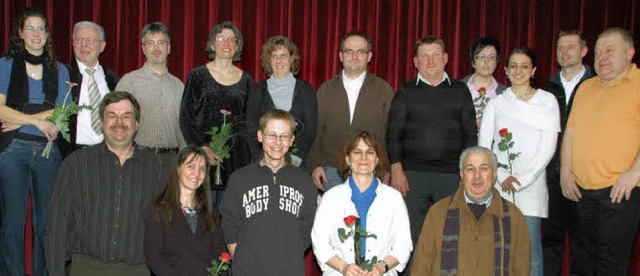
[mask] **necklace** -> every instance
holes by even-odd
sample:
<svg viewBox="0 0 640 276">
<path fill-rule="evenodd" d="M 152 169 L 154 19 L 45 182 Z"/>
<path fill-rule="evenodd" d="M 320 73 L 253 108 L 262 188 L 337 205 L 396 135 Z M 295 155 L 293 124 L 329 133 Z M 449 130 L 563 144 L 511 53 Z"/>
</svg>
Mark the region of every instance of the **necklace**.
<svg viewBox="0 0 640 276">
<path fill-rule="evenodd" d="M 36 74 L 34 66 L 28 63 L 26 63 L 27 74 L 33 78 L 37 77 L 36 76 Z"/>
<path fill-rule="evenodd" d="M 518 100 L 525 101 L 525 102 L 531 99 L 534 94 L 535 94 L 536 90 L 535 88 L 529 87 L 526 92 L 522 93 L 516 93 L 515 89 L 513 92 L 516 96 Z"/>
</svg>

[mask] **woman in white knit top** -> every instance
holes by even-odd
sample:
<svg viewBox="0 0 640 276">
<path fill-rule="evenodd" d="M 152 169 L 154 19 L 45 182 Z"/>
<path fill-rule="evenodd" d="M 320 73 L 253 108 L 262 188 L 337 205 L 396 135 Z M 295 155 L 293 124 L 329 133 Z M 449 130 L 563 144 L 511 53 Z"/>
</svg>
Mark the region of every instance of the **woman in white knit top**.
<svg viewBox="0 0 640 276">
<path fill-rule="evenodd" d="M 540 89 L 536 89 L 531 86 L 531 81 L 536 69 L 535 53 L 525 46 L 513 49 L 509 54 L 505 70 L 511 85 L 505 92 L 489 102 L 485 109 L 479 133 L 479 145 L 493 149 L 497 156 L 500 163 L 509 165 L 507 152 L 499 149 L 498 145 L 501 141 L 500 130 L 507 129 L 512 135 L 513 147 L 508 150 L 512 153 L 519 153 L 518 157 L 512 161 L 512 175 L 505 168 L 499 168 L 496 187 L 504 198 L 514 203 L 525 215 L 531 238 L 531 276 L 543 275 L 542 250 L 540 235 L 540 229 L 541 219 L 548 216 L 548 197 L 545 170 L 555 151 L 558 133 L 560 129 L 559 109 L 555 97 L 550 93 Z"/>
</svg>

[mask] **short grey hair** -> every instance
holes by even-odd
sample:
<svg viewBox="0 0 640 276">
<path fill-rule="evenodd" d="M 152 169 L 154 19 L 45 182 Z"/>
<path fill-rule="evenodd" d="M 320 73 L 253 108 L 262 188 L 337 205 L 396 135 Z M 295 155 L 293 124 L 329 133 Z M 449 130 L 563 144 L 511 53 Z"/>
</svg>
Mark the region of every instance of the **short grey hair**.
<svg viewBox="0 0 640 276">
<path fill-rule="evenodd" d="M 459 170 L 463 170 L 464 165 L 464 161 L 469 154 L 474 153 L 485 153 L 489 158 L 492 164 L 493 170 L 497 170 L 498 166 L 497 155 L 489 149 L 485 147 L 478 146 L 474 146 L 466 149 L 461 153 L 459 160 Z"/>
<path fill-rule="evenodd" d="M 163 23 L 159 22 L 155 22 L 147 24 L 143 27 L 141 34 L 141 42 L 143 45 L 146 41 L 145 37 L 147 33 L 157 34 L 159 33 L 164 34 L 168 43 L 170 44 L 171 42 L 170 34 L 168 29 Z"/>
<path fill-rule="evenodd" d="M 75 24 L 73 28 L 72 35 L 72 39 L 76 40 L 75 39 L 76 32 L 79 28 L 88 27 L 92 27 L 97 29 L 99 34 L 99 38 L 104 41 L 105 39 L 105 35 L 104 28 L 98 24 L 94 22 L 88 21 L 80 21 Z"/>
</svg>

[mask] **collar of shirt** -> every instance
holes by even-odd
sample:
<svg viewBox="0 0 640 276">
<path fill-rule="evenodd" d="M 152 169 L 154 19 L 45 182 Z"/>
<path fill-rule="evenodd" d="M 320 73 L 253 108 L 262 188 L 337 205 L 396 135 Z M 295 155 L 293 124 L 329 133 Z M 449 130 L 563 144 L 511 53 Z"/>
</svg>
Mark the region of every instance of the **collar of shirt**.
<svg viewBox="0 0 640 276">
<path fill-rule="evenodd" d="M 145 62 L 142 68 L 144 72 L 150 75 L 157 76 L 155 77 L 161 78 L 167 75 L 168 73 L 168 68 L 165 67 L 165 71 L 161 74 L 158 73 L 152 69 L 151 68 L 148 64 L 149 63 Z"/>
<path fill-rule="evenodd" d="M 353 79 L 348 78 L 345 73 L 343 69 L 342 72 L 342 78 L 343 82 L 345 85 L 346 88 L 347 84 L 352 85 L 356 85 L 361 86 L 364 81 L 367 72 L 366 70 L 357 77 Z"/>
<path fill-rule="evenodd" d="M 578 82 L 583 76 L 585 74 L 586 70 L 585 66 L 583 65 L 581 70 L 573 79 L 569 80 L 565 79 L 561 71 L 559 75 L 562 83 L 566 88 L 567 84 L 574 84 Z"/>
<path fill-rule="evenodd" d="M 496 89 L 497 91 L 498 85 L 498 84 L 496 80 L 492 76 L 492 81 L 490 86 L 489 87 L 485 87 L 488 95 L 491 99 L 497 95 Z M 473 80 L 475 76 L 475 74 L 473 74 L 469 79 L 467 83 L 467 85 L 469 89 L 476 97 L 479 92 L 478 91 L 478 90 L 473 83 Z"/>
<path fill-rule="evenodd" d="M 482 205 L 482 204 L 486 204 L 487 209 L 490 206 L 493 196 L 492 192 L 490 190 L 487 198 L 480 202 L 473 201 L 467 194 L 465 190 L 463 193 L 464 194 L 465 202 L 468 203 L 472 203 Z"/>
<path fill-rule="evenodd" d="M 430 83 L 419 74 L 421 73 L 418 73 L 416 82 L 416 86 L 418 85 L 420 81 L 421 81 L 429 85 L 434 87 L 439 85 L 441 83 L 446 80 L 449 85 L 451 85 L 451 82 L 449 77 L 446 72 L 443 72 L 443 76 L 442 80 L 438 83 L 436 84 L 432 84 Z"/>
<path fill-rule="evenodd" d="M 87 77 L 89 76 L 87 72 L 86 71 L 87 68 L 90 68 L 85 64 L 77 60 L 76 59 L 78 66 L 79 70 L 83 77 Z M 91 68 L 95 70 L 94 73 L 94 77 L 97 77 L 104 74 L 102 66 L 101 66 L 99 60 L 94 67 Z"/>
</svg>

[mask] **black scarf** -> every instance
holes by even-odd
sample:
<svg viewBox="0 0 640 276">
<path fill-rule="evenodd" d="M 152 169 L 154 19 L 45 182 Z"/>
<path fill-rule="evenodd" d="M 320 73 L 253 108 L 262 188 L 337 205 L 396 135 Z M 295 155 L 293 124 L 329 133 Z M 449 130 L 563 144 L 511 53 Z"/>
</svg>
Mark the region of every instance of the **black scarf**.
<svg viewBox="0 0 640 276">
<path fill-rule="evenodd" d="M 58 92 L 58 70 L 55 62 L 45 62 L 48 55 L 46 50 L 39 56 L 35 56 L 23 49 L 13 60 L 9 86 L 7 92 L 6 105 L 18 111 L 28 114 L 32 114 L 54 108 Z M 28 104 L 29 100 L 29 88 L 28 79 L 25 62 L 35 65 L 43 64 L 43 91 L 45 95 L 45 99 L 43 104 Z"/>
<path fill-rule="evenodd" d="M 40 57 L 32 55 L 27 50 L 23 49 L 18 56 L 13 57 L 10 79 L 6 97 L 6 106 L 10 107 L 26 114 L 34 114 L 43 111 L 55 108 L 55 104 L 58 93 L 58 70 L 55 62 L 45 62 L 48 54 L 45 49 Z M 46 95 L 43 104 L 37 104 L 29 103 L 29 85 L 25 62 L 35 65 L 43 64 L 43 73 L 42 92 Z M 19 129 L 7 132 L 0 132 L 0 152 L 16 138 L 40 141 L 47 141 L 42 137 L 19 133 Z"/>
</svg>

